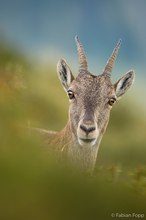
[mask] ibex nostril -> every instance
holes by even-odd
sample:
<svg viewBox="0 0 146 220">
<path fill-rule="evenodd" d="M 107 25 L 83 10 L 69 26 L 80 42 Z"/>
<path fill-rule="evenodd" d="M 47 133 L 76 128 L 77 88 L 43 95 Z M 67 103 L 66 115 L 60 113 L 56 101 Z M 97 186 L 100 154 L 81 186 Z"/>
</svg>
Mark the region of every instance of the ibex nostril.
<svg viewBox="0 0 146 220">
<path fill-rule="evenodd" d="M 87 127 L 84 125 L 80 125 L 80 129 L 81 129 L 87 133 L 87 134 L 95 130 L 97 128 L 93 127 Z"/>
</svg>

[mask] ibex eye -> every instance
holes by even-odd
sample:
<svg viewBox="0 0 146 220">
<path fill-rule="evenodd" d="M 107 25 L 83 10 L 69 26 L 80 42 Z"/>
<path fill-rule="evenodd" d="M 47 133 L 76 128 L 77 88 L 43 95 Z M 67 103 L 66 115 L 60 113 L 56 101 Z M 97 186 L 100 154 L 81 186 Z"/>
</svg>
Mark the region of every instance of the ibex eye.
<svg viewBox="0 0 146 220">
<path fill-rule="evenodd" d="M 68 90 L 68 93 L 69 99 L 73 99 L 75 97 L 73 91 L 72 90 Z"/>
<path fill-rule="evenodd" d="M 116 99 L 114 98 L 110 98 L 108 102 L 108 103 L 111 107 L 116 101 Z"/>
</svg>

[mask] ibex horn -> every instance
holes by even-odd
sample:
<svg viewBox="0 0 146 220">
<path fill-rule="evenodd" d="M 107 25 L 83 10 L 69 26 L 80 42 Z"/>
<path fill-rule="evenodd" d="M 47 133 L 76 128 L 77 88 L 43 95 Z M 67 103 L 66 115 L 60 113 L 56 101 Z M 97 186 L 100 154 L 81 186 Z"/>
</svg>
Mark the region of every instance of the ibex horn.
<svg viewBox="0 0 146 220">
<path fill-rule="evenodd" d="M 121 38 L 118 42 L 111 55 L 107 62 L 106 66 L 105 66 L 103 74 L 108 75 L 110 76 L 112 71 L 113 66 L 117 57 L 119 49 L 120 49 L 121 42 Z"/>
<path fill-rule="evenodd" d="M 77 35 L 75 38 L 75 39 L 77 47 L 78 56 L 79 62 L 80 65 L 79 70 L 87 70 L 88 68 L 87 62 L 85 54 L 84 49 Z"/>
</svg>

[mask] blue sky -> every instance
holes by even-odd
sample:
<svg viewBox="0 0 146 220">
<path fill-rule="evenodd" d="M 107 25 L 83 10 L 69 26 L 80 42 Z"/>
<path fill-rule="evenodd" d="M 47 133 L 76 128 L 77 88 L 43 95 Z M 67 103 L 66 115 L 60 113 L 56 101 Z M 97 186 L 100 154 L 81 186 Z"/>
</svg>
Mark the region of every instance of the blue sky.
<svg viewBox="0 0 146 220">
<path fill-rule="evenodd" d="M 145 78 L 146 60 L 146 1 L 144 0 L 74 0 L 72 1 L 62 0 L 0 0 L 0 35 L 4 36 L 12 42 L 18 45 L 27 53 L 40 59 L 40 61 L 52 59 L 55 64 L 60 56 L 65 57 L 72 65 L 77 64 L 76 50 L 74 38 L 77 34 L 84 45 L 89 62 L 91 67 L 91 71 L 97 69 L 96 72 L 100 72 L 117 41 L 122 37 L 122 45 L 117 63 L 115 69 L 120 73 L 131 68 L 135 69 L 142 78 Z"/>
</svg>

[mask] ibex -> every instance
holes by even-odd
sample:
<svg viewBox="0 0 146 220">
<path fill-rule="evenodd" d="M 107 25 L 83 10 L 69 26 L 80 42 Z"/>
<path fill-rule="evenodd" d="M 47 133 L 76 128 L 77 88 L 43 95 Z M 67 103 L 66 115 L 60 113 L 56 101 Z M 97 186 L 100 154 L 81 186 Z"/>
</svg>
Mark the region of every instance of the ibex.
<svg viewBox="0 0 146 220">
<path fill-rule="evenodd" d="M 134 71 L 132 70 L 129 71 L 121 78 L 114 84 L 112 84 L 111 79 L 111 74 L 114 63 L 118 54 L 119 49 L 121 44 L 121 39 L 118 43 L 114 49 L 101 75 L 96 76 L 92 74 L 88 71 L 88 66 L 85 54 L 84 49 L 78 37 L 75 38 L 77 47 L 79 63 L 79 69 L 77 77 L 75 79 L 68 65 L 64 59 L 60 59 L 58 63 L 57 68 L 58 75 L 63 87 L 67 94 L 70 102 L 69 111 L 69 119 L 64 129 L 59 132 L 54 132 L 38 129 L 37 130 L 45 136 L 47 142 L 53 146 L 57 151 L 66 156 L 69 160 L 73 161 L 78 164 L 86 170 L 93 170 L 95 165 L 98 151 L 101 140 L 103 135 L 105 131 L 109 120 L 110 112 L 113 106 L 126 92 L 131 86 L 134 80 Z"/>
</svg>

